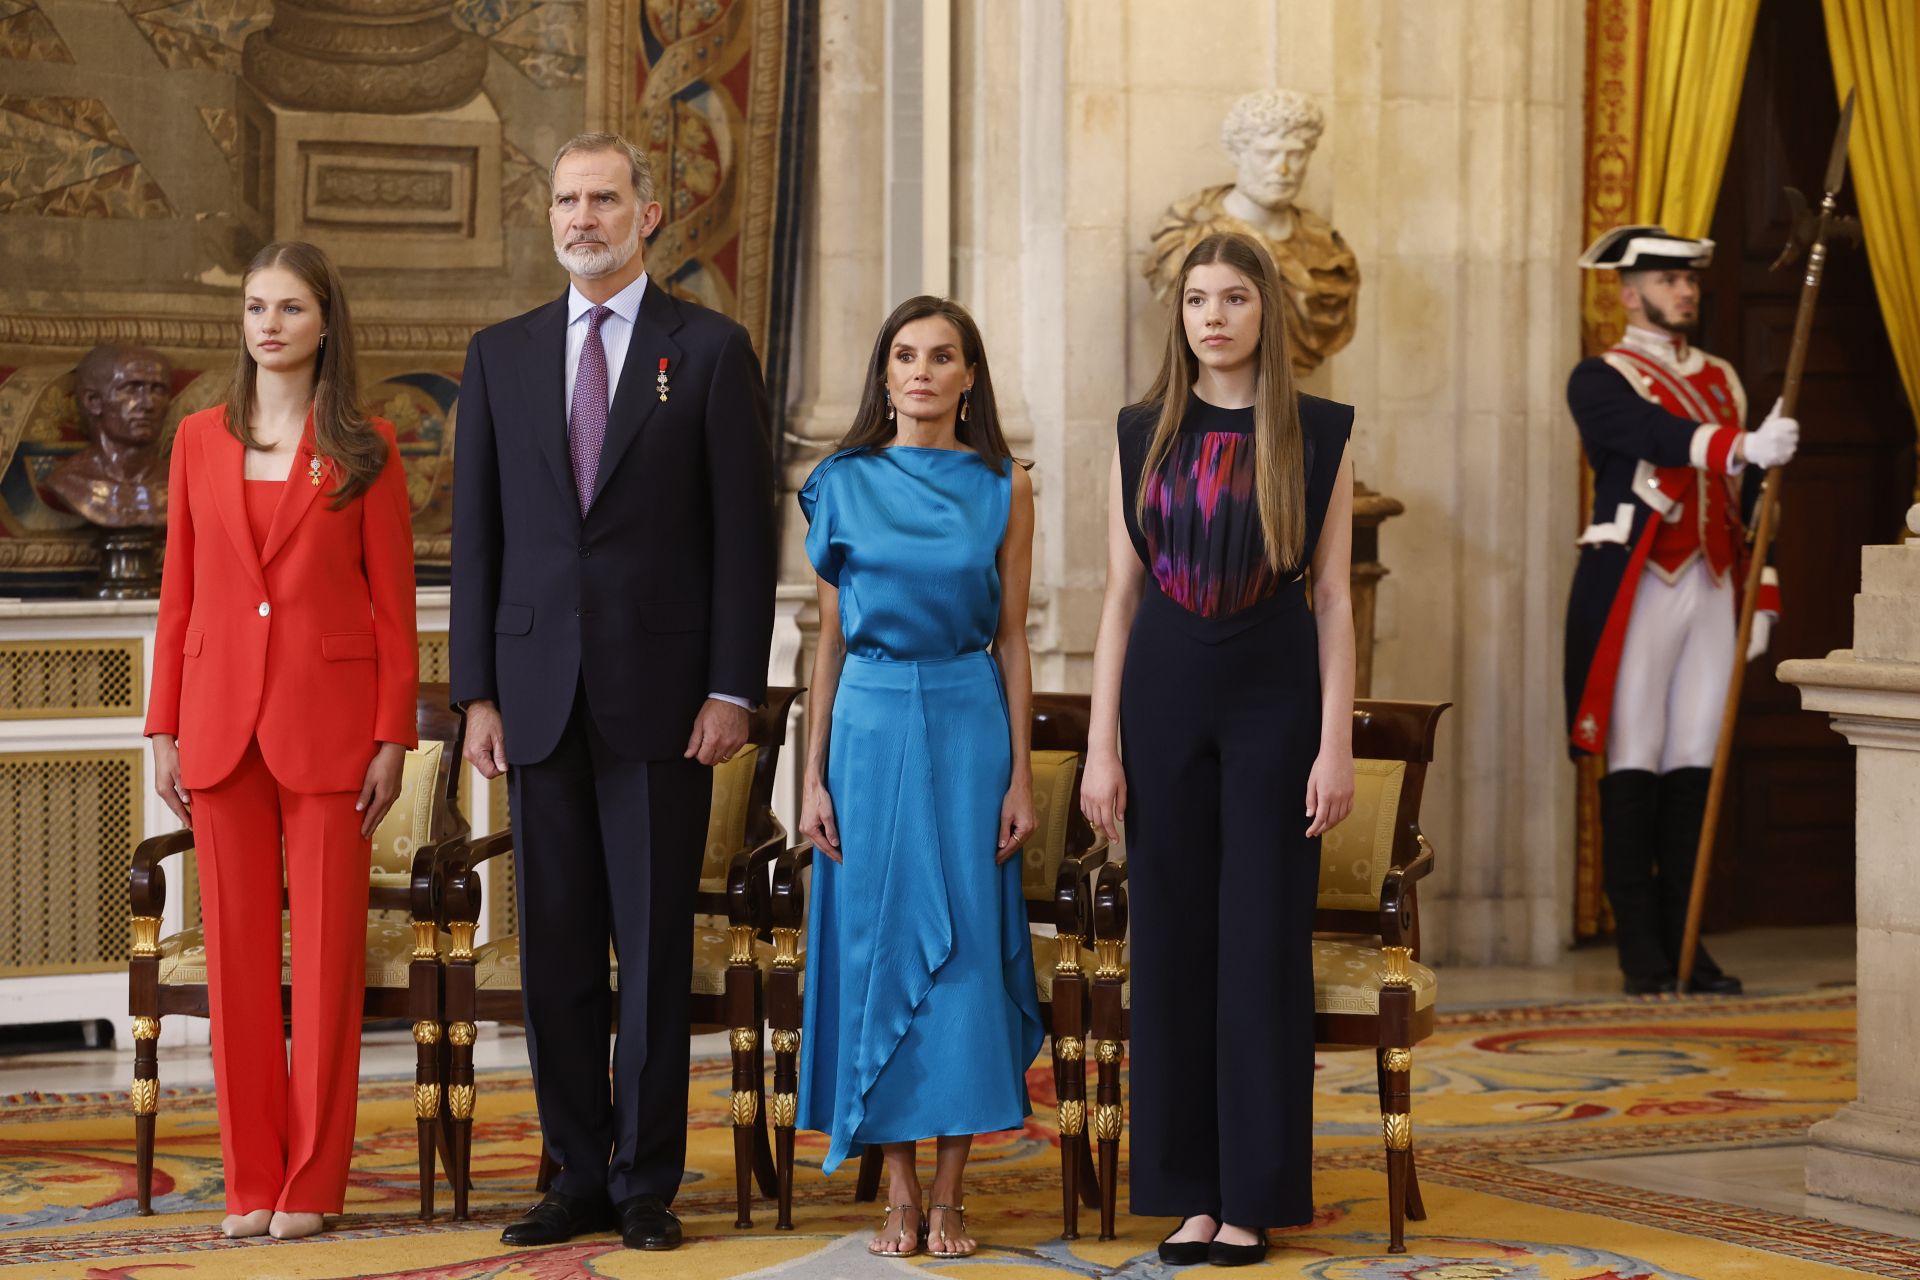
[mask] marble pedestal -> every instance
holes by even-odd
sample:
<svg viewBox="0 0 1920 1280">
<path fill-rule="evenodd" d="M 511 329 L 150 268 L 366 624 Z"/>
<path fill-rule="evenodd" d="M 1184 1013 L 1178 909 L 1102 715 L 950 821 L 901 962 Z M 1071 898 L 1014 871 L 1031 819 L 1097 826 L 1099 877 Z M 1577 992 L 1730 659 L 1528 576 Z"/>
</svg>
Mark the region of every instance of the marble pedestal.
<svg viewBox="0 0 1920 1280">
<path fill-rule="evenodd" d="M 1920 540 L 1903 545 L 1864 547 L 1861 593 L 1856 597 L 1854 647 L 1822 658 L 1781 663 L 1778 678 L 1801 688 L 1804 707 L 1830 713 L 1834 727 L 1856 747 L 1856 857 L 1858 1005 L 1858 1098 L 1834 1117 L 1811 1128 L 1806 1187 L 1811 1194 L 1920 1214 L 1920 1014 L 1920 853 L 1912 835 L 1920 826 Z M 1920 533 L 1920 506 L 1908 515 L 1909 526 Z"/>
</svg>

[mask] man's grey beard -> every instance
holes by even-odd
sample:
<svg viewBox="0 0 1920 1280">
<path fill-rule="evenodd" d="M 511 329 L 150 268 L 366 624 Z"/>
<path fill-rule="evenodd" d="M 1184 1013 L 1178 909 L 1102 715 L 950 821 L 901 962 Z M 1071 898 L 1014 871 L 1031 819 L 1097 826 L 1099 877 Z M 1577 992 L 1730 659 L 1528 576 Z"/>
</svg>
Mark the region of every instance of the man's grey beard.
<svg viewBox="0 0 1920 1280">
<path fill-rule="evenodd" d="M 618 246 L 583 244 L 567 248 L 555 245 L 555 255 L 560 265 L 572 275 L 590 279 L 601 277 L 620 270 L 630 261 L 638 250 L 640 241 L 639 223 L 636 219 L 626 241 Z"/>
<path fill-rule="evenodd" d="M 1670 332 L 1691 337 L 1698 328 L 1698 310 L 1695 319 L 1684 323 L 1676 323 L 1654 303 L 1643 298 L 1642 302 L 1643 310 L 1651 323 Z"/>
</svg>

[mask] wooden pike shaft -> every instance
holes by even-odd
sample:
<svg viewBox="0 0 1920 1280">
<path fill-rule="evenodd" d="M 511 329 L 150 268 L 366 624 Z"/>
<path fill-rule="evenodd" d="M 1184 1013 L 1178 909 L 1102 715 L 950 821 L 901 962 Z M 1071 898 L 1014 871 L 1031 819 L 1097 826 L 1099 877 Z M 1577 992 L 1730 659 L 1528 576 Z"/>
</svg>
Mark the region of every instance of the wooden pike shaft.
<svg viewBox="0 0 1920 1280">
<path fill-rule="evenodd" d="M 1680 955 L 1677 962 L 1677 989 L 1684 994 L 1693 971 L 1719 817 L 1723 802 L 1742 693 L 1756 604 L 1777 517 L 1780 468 L 1772 468 L 1763 481 L 1742 600 L 1733 664 L 1696 856 Z M 1781 398 L 1781 416 L 1795 417 L 1817 300 L 1827 259 L 1827 229 L 1835 214 L 1835 190 L 1828 190 L 1820 206 L 1820 229 L 1808 254 Z"/>
</svg>

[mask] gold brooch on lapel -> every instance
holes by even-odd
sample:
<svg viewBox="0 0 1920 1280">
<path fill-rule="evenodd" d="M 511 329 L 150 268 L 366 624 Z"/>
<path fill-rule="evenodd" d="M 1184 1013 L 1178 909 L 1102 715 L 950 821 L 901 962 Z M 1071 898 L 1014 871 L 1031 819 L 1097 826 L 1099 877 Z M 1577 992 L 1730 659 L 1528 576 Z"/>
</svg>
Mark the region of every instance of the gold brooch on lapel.
<svg viewBox="0 0 1920 1280">
<path fill-rule="evenodd" d="M 310 460 L 309 473 L 310 483 L 317 488 L 322 482 L 323 466 L 321 458 L 314 455 Z"/>
<path fill-rule="evenodd" d="M 668 371 L 668 357 L 660 357 L 656 382 L 658 397 L 661 402 L 667 401 L 669 392 Z"/>
</svg>

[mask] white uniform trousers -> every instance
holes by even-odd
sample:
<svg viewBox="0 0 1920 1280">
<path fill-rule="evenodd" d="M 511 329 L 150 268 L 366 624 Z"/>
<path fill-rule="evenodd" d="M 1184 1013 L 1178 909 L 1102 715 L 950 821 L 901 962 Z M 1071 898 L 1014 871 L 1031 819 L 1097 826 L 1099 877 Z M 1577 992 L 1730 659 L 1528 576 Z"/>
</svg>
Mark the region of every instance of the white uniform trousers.
<svg viewBox="0 0 1920 1280">
<path fill-rule="evenodd" d="M 1733 581 L 1715 582 L 1702 556 L 1697 556 L 1670 585 L 1649 564 L 1641 576 L 1632 609 L 1615 686 L 1607 747 L 1608 771 L 1644 770 L 1662 774 L 1685 768 L 1712 768 L 1735 654 L 1737 627 Z"/>
</svg>

